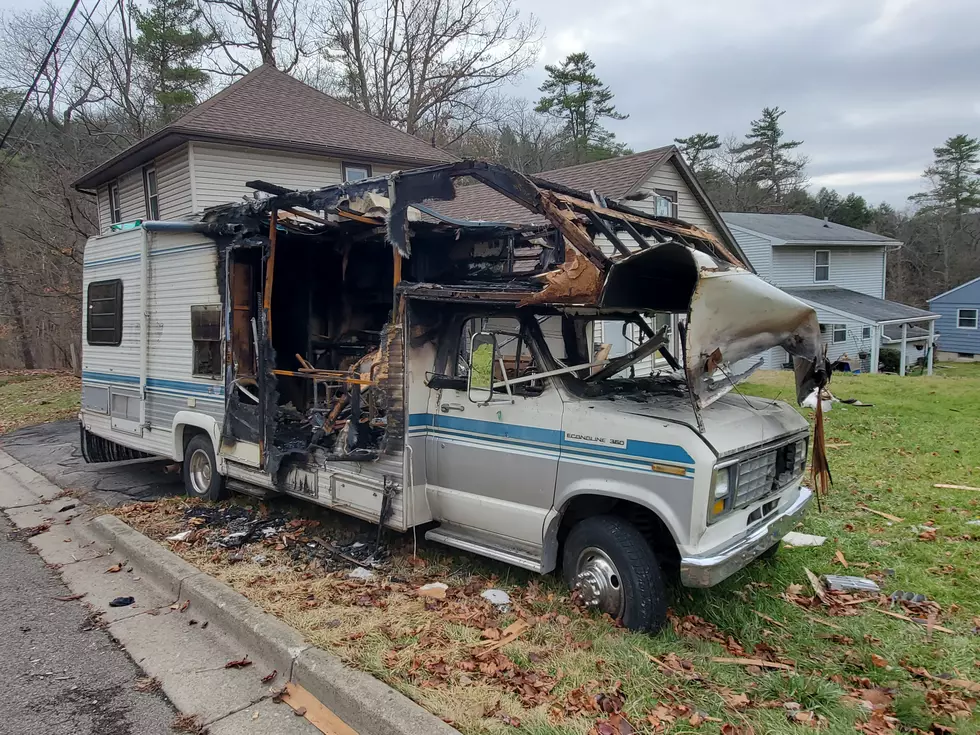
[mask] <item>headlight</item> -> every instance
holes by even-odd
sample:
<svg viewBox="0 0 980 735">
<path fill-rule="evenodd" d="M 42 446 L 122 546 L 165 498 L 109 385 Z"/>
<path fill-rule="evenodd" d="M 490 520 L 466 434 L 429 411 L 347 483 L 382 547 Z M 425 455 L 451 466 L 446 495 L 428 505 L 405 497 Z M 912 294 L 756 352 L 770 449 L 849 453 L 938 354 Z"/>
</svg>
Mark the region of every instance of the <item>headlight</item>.
<svg viewBox="0 0 980 735">
<path fill-rule="evenodd" d="M 709 509 L 708 518 L 709 522 L 712 522 L 725 512 L 731 505 L 731 498 L 732 482 L 731 484 L 732 471 L 735 465 L 729 467 L 719 468 L 715 469 L 712 479 L 711 500 L 711 506 Z"/>
</svg>

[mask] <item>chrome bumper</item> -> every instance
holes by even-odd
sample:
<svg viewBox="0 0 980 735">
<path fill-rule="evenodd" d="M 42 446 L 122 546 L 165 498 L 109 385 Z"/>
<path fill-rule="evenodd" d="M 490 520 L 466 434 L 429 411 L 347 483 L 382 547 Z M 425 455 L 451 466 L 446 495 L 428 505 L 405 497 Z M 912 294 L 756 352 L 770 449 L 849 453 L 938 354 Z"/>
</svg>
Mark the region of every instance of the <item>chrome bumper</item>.
<svg viewBox="0 0 980 735">
<path fill-rule="evenodd" d="M 681 557 L 680 575 L 682 584 L 689 587 L 710 587 L 719 583 L 747 565 L 782 539 L 801 518 L 813 495 L 811 489 L 800 486 L 799 495 L 792 505 L 760 527 L 728 546 L 713 550 L 707 555 L 699 556 Z"/>
</svg>

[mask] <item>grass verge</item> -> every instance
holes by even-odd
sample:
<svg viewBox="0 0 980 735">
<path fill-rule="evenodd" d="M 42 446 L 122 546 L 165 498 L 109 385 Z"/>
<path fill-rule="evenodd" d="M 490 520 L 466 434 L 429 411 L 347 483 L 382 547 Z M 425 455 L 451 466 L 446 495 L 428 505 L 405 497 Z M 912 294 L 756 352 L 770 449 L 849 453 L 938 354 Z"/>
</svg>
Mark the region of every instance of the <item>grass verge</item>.
<svg viewBox="0 0 980 735">
<path fill-rule="evenodd" d="M 69 373 L 46 371 L 0 371 L 0 435 L 24 426 L 69 418 L 77 414 L 79 409 L 80 389 L 80 380 Z"/>
<path fill-rule="evenodd" d="M 834 486 L 821 514 L 812 510 L 799 530 L 829 537 L 824 547 L 783 548 L 772 563 L 756 563 L 713 590 L 674 590 L 672 628 L 657 636 L 630 633 L 573 605 L 558 578 L 538 576 L 424 543 L 414 557 L 411 537 L 394 537 L 390 567 L 372 581 L 351 580 L 345 571 L 326 571 L 297 553 L 305 539 L 290 534 L 253 545 L 241 555 L 205 543 L 163 543 L 303 632 L 314 643 L 382 679 L 470 735 L 511 732 L 539 735 L 655 733 L 791 734 L 816 728 L 825 733 L 980 732 L 976 701 L 980 693 L 980 575 L 977 570 L 980 491 L 934 488 L 935 483 L 980 487 L 980 365 L 940 366 L 935 377 L 837 376 L 830 387 L 837 396 L 875 404 L 864 408 L 839 404 L 825 417 Z M 867 576 L 879 582 L 884 594 L 823 605 L 811 592 L 804 570 Z M 119 509 L 118 514 L 159 541 L 185 527 L 186 502 L 177 499 Z M 792 397 L 791 375 L 759 372 L 744 390 L 765 397 Z M 323 519 L 316 533 L 336 543 L 352 533 L 353 521 L 298 505 L 293 512 Z M 512 597 L 511 610 L 502 613 L 479 596 L 488 587 L 504 588 Z M 920 593 L 930 601 L 914 609 L 891 603 L 888 596 L 897 591 Z M 444 600 L 420 595 L 419 586 L 436 580 L 450 585 Z M 528 626 L 511 642 L 489 651 L 515 621 Z M 762 665 L 725 664 L 718 659 L 761 658 Z M 886 614 L 927 617 L 926 626 Z M 892 522 L 867 508 L 902 518 Z"/>
</svg>

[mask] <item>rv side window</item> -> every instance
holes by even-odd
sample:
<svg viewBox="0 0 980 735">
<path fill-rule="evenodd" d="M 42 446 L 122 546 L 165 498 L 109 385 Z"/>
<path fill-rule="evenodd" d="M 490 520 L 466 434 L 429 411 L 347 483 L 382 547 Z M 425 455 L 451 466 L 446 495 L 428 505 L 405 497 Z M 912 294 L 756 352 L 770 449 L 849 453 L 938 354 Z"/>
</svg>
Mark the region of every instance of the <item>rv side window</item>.
<svg viewBox="0 0 980 735">
<path fill-rule="evenodd" d="M 191 306 L 191 329 L 193 344 L 193 376 L 219 377 L 221 373 L 221 315 L 220 304 Z"/>
<path fill-rule="evenodd" d="M 123 285 L 120 279 L 89 283 L 87 295 L 87 341 L 89 345 L 117 346 L 121 343 L 122 331 L 122 311 Z"/>
</svg>

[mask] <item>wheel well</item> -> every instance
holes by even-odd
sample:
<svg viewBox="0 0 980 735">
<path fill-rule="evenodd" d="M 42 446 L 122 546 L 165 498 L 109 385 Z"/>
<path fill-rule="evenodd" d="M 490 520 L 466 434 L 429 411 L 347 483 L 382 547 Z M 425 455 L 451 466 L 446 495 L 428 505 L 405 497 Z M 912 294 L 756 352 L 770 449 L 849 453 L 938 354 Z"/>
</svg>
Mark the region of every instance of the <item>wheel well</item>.
<svg viewBox="0 0 980 735">
<path fill-rule="evenodd" d="M 208 433 L 200 427 L 188 424 L 183 424 L 180 426 L 181 434 L 181 441 L 182 457 L 186 457 L 186 449 L 193 436 L 200 435 L 208 436 Z"/>
<path fill-rule="evenodd" d="M 585 518 L 597 515 L 614 515 L 630 522 L 639 530 L 647 540 L 665 571 L 679 571 L 680 554 L 670 530 L 661 518 L 653 511 L 633 502 L 597 495 L 579 495 L 572 499 L 564 512 L 558 534 L 559 548 L 563 546 L 569 532 L 576 523 Z"/>
</svg>

